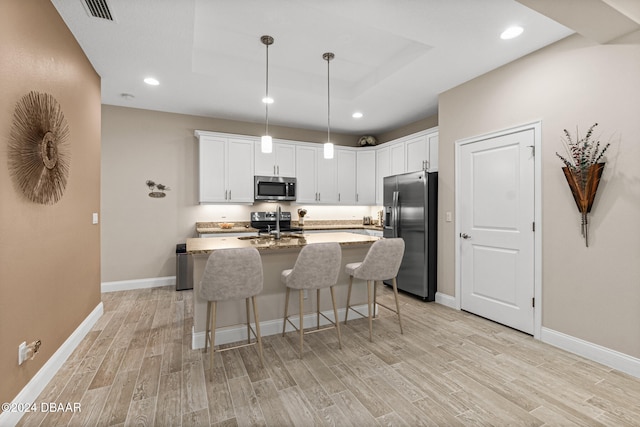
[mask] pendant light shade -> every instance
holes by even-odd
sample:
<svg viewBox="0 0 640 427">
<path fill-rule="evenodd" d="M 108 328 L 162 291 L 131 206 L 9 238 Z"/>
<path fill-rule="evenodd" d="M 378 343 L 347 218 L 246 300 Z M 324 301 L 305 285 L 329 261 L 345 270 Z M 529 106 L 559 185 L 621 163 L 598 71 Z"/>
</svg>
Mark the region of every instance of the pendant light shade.
<svg viewBox="0 0 640 427">
<path fill-rule="evenodd" d="M 326 159 L 332 159 L 334 156 L 334 144 L 330 142 L 328 142 L 323 144 L 324 146 L 324 150 L 323 151 L 325 160 Z"/>
<path fill-rule="evenodd" d="M 261 152 L 266 153 L 271 153 L 273 149 L 272 141 L 272 137 L 268 135 L 263 135 L 261 138 Z"/>
<path fill-rule="evenodd" d="M 268 49 L 270 45 L 274 43 L 273 37 L 266 35 L 261 36 L 261 41 L 266 47 L 266 85 L 265 98 L 262 99 L 265 104 L 265 135 L 261 137 L 261 153 L 271 153 L 273 148 L 272 147 L 272 138 L 269 134 L 268 129 L 268 122 L 269 104 L 273 102 L 269 96 L 269 58 Z"/>
<path fill-rule="evenodd" d="M 330 71 L 329 63 L 335 57 L 334 53 L 327 52 L 322 55 L 323 59 L 327 61 L 327 112 L 327 141 L 324 145 L 324 159 L 332 159 L 334 156 L 334 147 L 330 137 Z"/>
</svg>

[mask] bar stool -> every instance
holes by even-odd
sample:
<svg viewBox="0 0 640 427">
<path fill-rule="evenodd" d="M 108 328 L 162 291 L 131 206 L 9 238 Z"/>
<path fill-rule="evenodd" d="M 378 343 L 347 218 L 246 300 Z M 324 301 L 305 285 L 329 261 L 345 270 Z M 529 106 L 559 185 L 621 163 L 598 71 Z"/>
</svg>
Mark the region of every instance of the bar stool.
<svg viewBox="0 0 640 427">
<path fill-rule="evenodd" d="M 386 238 L 373 243 L 363 261 L 356 263 L 350 263 L 345 266 L 345 271 L 350 277 L 347 300 L 347 305 L 345 319 L 345 324 L 347 323 L 349 310 L 352 310 L 363 317 L 368 317 L 354 309 L 350 304 L 351 292 L 354 278 L 367 281 L 368 297 L 369 340 L 372 341 L 372 319 L 377 316 L 375 312 L 376 298 L 376 283 L 391 279 L 395 298 L 396 309 L 391 308 L 382 304 L 377 304 L 397 314 L 401 333 L 403 334 L 402 322 L 401 319 L 396 277 L 403 258 L 405 248 L 405 244 L 403 238 Z"/>
<path fill-rule="evenodd" d="M 334 288 L 339 274 L 341 262 L 341 249 L 338 243 L 317 243 L 304 246 L 300 252 L 293 268 L 282 271 L 281 278 L 286 287 L 285 310 L 283 324 L 283 337 L 288 322 L 299 332 L 300 346 L 299 357 L 302 358 L 303 348 L 303 338 L 305 333 L 316 332 L 331 328 L 336 328 L 340 348 L 342 348 L 341 339 Z M 317 322 L 316 329 L 304 330 L 303 320 L 304 316 L 304 290 L 310 290 L 316 288 L 317 300 L 316 306 Z M 320 312 L 320 289 L 329 287 L 333 305 L 334 317 L 333 321 Z M 299 293 L 299 328 L 289 320 L 288 308 L 291 289 L 297 289 Z M 331 326 L 320 327 L 320 315 L 330 322 Z"/>
<path fill-rule="evenodd" d="M 213 378 L 214 357 L 215 353 L 233 349 L 257 344 L 261 366 L 263 366 L 262 344 L 260 332 L 260 326 L 255 296 L 263 290 L 263 272 L 261 258 L 256 248 L 235 248 L 233 249 L 222 249 L 213 251 L 208 258 L 199 288 L 199 296 L 208 302 L 207 313 L 205 344 L 205 353 L 207 349 L 207 345 L 210 341 L 210 373 Z M 216 310 L 218 301 L 237 300 L 245 298 L 246 304 L 247 343 L 223 349 L 215 350 Z M 254 315 L 255 330 L 251 327 L 249 298 L 252 302 Z M 252 333 L 256 341 L 251 342 Z"/>
</svg>

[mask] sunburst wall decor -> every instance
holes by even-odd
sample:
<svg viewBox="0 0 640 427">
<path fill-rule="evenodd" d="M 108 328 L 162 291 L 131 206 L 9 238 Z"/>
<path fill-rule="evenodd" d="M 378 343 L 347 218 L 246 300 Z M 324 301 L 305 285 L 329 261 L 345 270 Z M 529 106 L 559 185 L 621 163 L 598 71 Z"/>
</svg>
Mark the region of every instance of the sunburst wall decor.
<svg viewBox="0 0 640 427">
<path fill-rule="evenodd" d="M 17 186 L 29 200 L 42 204 L 55 204 L 62 197 L 66 187 L 70 164 L 70 151 L 68 142 L 69 128 L 59 103 L 51 94 L 31 91 L 17 102 L 15 109 L 8 147 L 8 155 L 9 171 Z"/>
</svg>

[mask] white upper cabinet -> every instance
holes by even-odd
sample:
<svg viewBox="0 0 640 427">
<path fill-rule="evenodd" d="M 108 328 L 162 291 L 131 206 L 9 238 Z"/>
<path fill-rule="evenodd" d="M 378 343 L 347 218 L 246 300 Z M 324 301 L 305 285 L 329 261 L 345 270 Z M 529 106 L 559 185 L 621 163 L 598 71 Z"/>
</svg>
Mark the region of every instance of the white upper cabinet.
<svg viewBox="0 0 640 427">
<path fill-rule="evenodd" d="M 357 153 L 356 164 L 356 203 L 359 205 L 376 205 L 376 152 L 372 149 L 361 149 L 355 153 Z"/>
<path fill-rule="evenodd" d="M 429 147 L 429 157 L 428 172 L 438 172 L 439 146 L 439 135 L 438 131 L 428 135 Z"/>
<path fill-rule="evenodd" d="M 297 145 L 296 153 L 297 203 L 312 204 L 338 204 L 337 174 L 337 163 L 336 158 L 328 159 L 323 159 L 323 148 L 304 145 Z"/>
<path fill-rule="evenodd" d="M 423 170 L 433 171 L 437 171 L 438 163 L 438 132 L 424 135 L 409 139 L 405 143 L 405 147 L 407 163 L 407 172 L 411 172 Z"/>
<path fill-rule="evenodd" d="M 270 153 L 261 153 L 261 141 L 257 141 L 254 148 L 255 158 L 255 175 L 268 176 L 272 176 L 295 177 L 296 171 L 295 162 L 296 164 L 296 156 L 295 145 L 290 143 L 273 142 L 273 151 Z"/>
<path fill-rule="evenodd" d="M 387 145 L 387 147 L 379 148 L 376 151 L 376 205 L 383 205 L 383 178 L 387 176 L 391 175 L 390 158 L 390 149 Z"/>
<path fill-rule="evenodd" d="M 253 185 L 253 175 L 254 165 L 253 161 L 254 139 L 246 138 L 227 137 L 216 134 L 200 131 L 196 131 L 196 135 L 199 139 L 199 203 L 227 203 L 242 204 L 254 202 Z"/>
<path fill-rule="evenodd" d="M 199 139 L 199 155 L 200 203 L 225 203 L 246 204 L 254 202 L 254 175 L 297 177 L 297 204 L 383 205 L 383 178 L 388 176 L 427 169 L 430 173 L 438 170 L 438 130 L 434 128 L 391 141 L 377 147 L 336 147 L 334 159 L 324 159 L 322 144 L 282 140 L 273 142 L 273 153 L 261 153 L 259 138 L 255 137 L 202 131 L 194 132 Z"/>
<path fill-rule="evenodd" d="M 355 205 L 357 202 L 357 191 L 356 187 L 357 179 L 357 174 L 356 151 L 337 148 L 335 152 L 337 163 L 338 203 L 345 205 Z"/>
<path fill-rule="evenodd" d="M 297 193 L 296 198 L 297 203 L 309 203 L 313 204 L 317 203 L 317 192 L 316 183 L 317 177 L 316 154 L 317 150 L 313 147 L 305 146 L 300 145 L 296 147 L 296 175 L 297 180 L 296 191 Z"/>
<path fill-rule="evenodd" d="M 390 145 L 390 175 L 395 175 L 405 173 L 406 171 L 405 147 L 403 143 L 394 143 Z"/>
</svg>

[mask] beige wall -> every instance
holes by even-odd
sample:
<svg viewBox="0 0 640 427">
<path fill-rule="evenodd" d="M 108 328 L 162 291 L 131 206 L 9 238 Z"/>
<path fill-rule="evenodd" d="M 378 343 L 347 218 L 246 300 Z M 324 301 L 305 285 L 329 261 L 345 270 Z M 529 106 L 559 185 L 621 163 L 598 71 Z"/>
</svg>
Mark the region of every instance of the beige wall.
<svg viewBox="0 0 640 427">
<path fill-rule="evenodd" d="M 611 45 L 597 45 L 575 35 L 442 94 L 439 100 L 439 184 L 440 212 L 454 211 L 454 145 L 457 140 L 540 120 L 542 124 L 542 151 L 536 155 L 542 156 L 542 262 L 543 326 L 636 357 L 640 357 L 640 181 L 640 119 L 640 34 Z M 590 218 L 590 247 L 586 248 L 580 233 L 579 215 L 561 170 L 561 164 L 554 152 L 562 152 L 561 138 L 564 127 L 574 132 L 577 125 L 583 132 L 594 122 L 600 123 L 597 130 L 605 142 L 613 136 L 603 177 Z M 441 222 L 439 228 L 439 291 L 454 296 L 456 242 L 453 223 Z"/>
<path fill-rule="evenodd" d="M 175 245 L 195 236 L 195 222 L 200 221 L 248 221 L 250 211 L 273 210 L 275 205 L 265 203 L 250 205 L 198 205 L 198 169 L 197 140 L 194 135 L 195 129 L 259 136 L 263 130 L 262 125 L 201 117 L 103 105 L 102 113 L 102 282 L 175 276 Z M 366 215 L 376 216 L 370 207 L 307 206 L 307 220 L 328 219 L 356 219 Z M 322 142 L 326 133 L 289 128 L 270 126 L 273 137 L 303 141 Z M 171 188 L 164 199 L 154 199 L 147 196 L 148 190 L 144 183 L 149 179 L 167 185 Z M 346 135 L 336 135 L 336 142 L 355 146 L 358 138 Z M 282 209 L 295 213 L 298 205 L 282 203 Z"/>
<path fill-rule="evenodd" d="M 11 401 L 87 316 L 100 302 L 100 256 L 99 225 L 92 225 L 92 212 L 100 211 L 100 79 L 49 0 L 2 0 L 0 19 L 0 289 L 0 401 Z M 7 169 L 7 144 L 16 102 L 31 90 L 49 93 L 57 99 L 69 124 L 71 157 L 69 178 L 64 196 L 55 205 L 40 205 L 29 201 L 16 189 Z M 17 366 L 17 349 L 21 342 L 42 339 L 42 347 L 36 359 Z"/>
<path fill-rule="evenodd" d="M 424 130 L 433 128 L 438 126 L 438 114 L 430 116 L 420 120 L 401 127 L 388 132 L 383 133 L 377 136 L 377 139 L 379 144 L 395 140 L 402 137 Z"/>
</svg>

